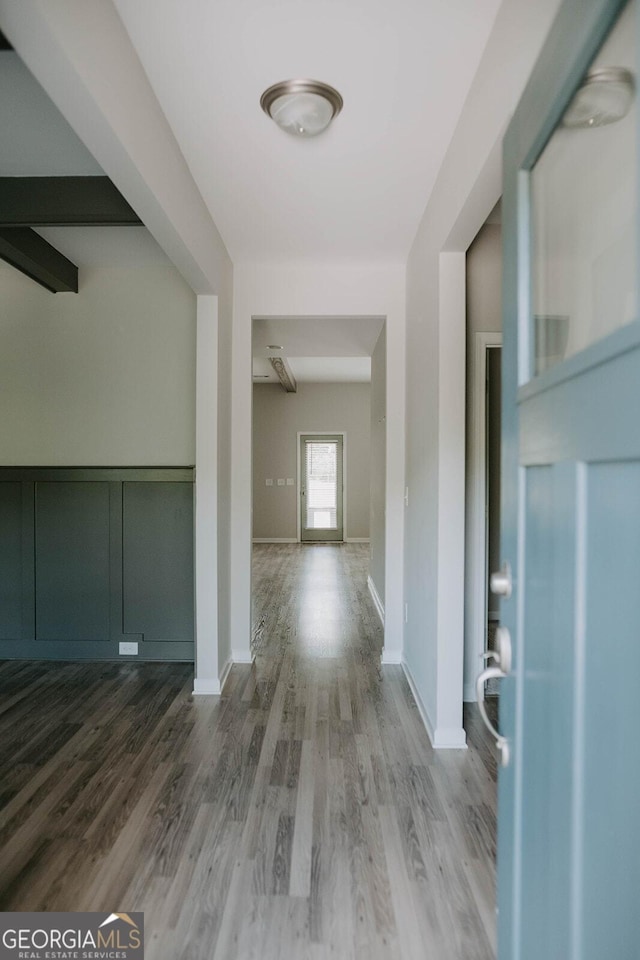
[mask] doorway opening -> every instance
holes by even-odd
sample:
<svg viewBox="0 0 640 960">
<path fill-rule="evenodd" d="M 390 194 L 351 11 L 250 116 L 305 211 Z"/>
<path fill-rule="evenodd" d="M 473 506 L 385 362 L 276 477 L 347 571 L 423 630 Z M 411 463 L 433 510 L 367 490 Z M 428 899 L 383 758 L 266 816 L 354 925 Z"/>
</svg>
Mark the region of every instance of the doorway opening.
<svg viewBox="0 0 640 960">
<path fill-rule="evenodd" d="M 304 542 L 342 542 L 344 538 L 344 516 L 345 485 L 344 462 L 345 434 L 334 435 L 315 434 L 298 434 L 298 467 L 297 472 L 299 496 L 299 541 Z"/>
<path fill-rule="evenodd" d="M 486 517 L 485 530 L 486 556 L 484 578 L 486 605 L 484 653 L 495 649 L 495 638 L 500 619 L 500 599 L 490 590 L 490 574 L 500 568 L 500 523 L 501 451 L 501 374 L 502 346 L 487 346 L 485 360 L 486 379 L 485 428 L 485 513 Z M 485 696 L 499 696 L 499 683 L 495 680 L 489 680 L 485 689 Z"/>
<path fill-rule="evenodd" d="M 500 616 L 499 600 L 490 592 L 490 574 L 500 568 L 501 379 L 501 300 L 502 242 L 499 204 L 478 234 L 467 253 L 467 382 L 466 519 L 464 701 L 472 702 L 497 693 L 498 686 L 477 687 L 476 679 L 483 668 L 483 656 L 493 647 Z"/>
<path fill-rule="evenodd" d="M 357 568 L 374 602 L 373 618 L 377 635 L 384 622 L 386 456 L 386 337 L 384 317 L 319 317 L 253 318 L 253 414 L 252 418 L 253 504 L 252 653 L 265 648 L 264 639 L 280 616 L 266 601 L 265 591 L 270 575 L 297 556 L 300 569 L 317 570 L 325 561 L 311 561 L 310 552 L 337 551 L 343 559 L 325 557 L 334 570 Z M 305 606 L 316 601 L 308 595 L 314 577 L 305 580 Z M 300 616 L 292 596 L 290 615 Z M 317 578 L 318 591 L 324 589 L 321 577 Z"/>
</svg>

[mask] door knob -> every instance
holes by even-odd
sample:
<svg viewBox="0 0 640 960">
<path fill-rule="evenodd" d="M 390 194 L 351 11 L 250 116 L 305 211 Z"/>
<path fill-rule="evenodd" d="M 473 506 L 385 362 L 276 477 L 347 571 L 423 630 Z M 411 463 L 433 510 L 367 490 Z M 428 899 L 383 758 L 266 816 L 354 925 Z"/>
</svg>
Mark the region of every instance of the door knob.
<svg viewBox="0 0 640 960">
<path fill-rule="evenodd" d="M 509 562 L 505 561 L 502 567 L 499 571 L 492 573 L 490 579 L 490 585 L 492 593 L 505 599 L 509 599 L 512 593 L 512 581 L 511 568 Z"/>
<path fill-rule="evenodd" d="M 510 753 L 508 740 L 499 733 L 489 718 L 484 700 L 484 684 L 490 679 L 501 679 L 507 676 L 511 669 L 512 658 L 511 639 L 508 629 L 504 627 L 498 627 L 496 634 L 496 645 L 495 649 L 484 654 L 486 659 L 493 657 L 496 662 L 495 666 L 488 667 L 481 672 L 476 681 L 476 696 L 481 717 L 487 729 L 495 740 L 500 756 L 501 765 L 505 767 L 509 764 Z"/>
</svg>

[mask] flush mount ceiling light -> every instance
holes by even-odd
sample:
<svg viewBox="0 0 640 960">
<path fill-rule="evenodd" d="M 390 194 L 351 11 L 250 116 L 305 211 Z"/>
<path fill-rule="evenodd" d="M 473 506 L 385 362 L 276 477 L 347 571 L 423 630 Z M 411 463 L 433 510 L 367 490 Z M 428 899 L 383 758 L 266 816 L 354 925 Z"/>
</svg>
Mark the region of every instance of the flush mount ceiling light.
<svg viewBox="0 0 640 960">
<path fill-rule="evenodd" d="M 633 99 L 635 88 L 634 76 L 629 70 L 619 67 L 599 67 L 590 70 L 575 95 L 563 117 L 563 126 L 570 128 L 586 128 L 604 126 L 620 120 L 628 113 Z"/>
<path fill-rule="evenodd" d="M 314 137 L 326 129 L 334 117 L 338 115 L 343 106 L 343 100 L 339 92 L 332 87 L 319 81 L 307 80 L 288 80 L 273 85 L 264 92 L 260 101 L 262 109 L 286 132 L 299 137 Z"/>
</svg>

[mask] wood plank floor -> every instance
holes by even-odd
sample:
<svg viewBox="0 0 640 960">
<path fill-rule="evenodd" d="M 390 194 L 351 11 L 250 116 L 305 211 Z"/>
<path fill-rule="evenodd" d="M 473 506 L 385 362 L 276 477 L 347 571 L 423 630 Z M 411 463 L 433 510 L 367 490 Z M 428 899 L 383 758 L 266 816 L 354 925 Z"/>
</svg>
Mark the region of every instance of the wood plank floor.
<svg viewBox="0 0 640 960">
<path fill-rule="evenodd" d="M 233 667 L 222 698 L 192 698 L 192 668 L 179 664 L 98 664 L 5 662 L 0 665 L 0 910 L 74 910 L 145 911 L 148 960 L 352 959 L 489 960 L 495 956 L 495 758 L 474 712 L 466 717 L 471 749 L 465 752 L 433 752 L 400 667 L 378 667 L 383 633 L 367 591 L 366 545 L 257 545 L 254 555 L 254 665 Z"/>
</svg>

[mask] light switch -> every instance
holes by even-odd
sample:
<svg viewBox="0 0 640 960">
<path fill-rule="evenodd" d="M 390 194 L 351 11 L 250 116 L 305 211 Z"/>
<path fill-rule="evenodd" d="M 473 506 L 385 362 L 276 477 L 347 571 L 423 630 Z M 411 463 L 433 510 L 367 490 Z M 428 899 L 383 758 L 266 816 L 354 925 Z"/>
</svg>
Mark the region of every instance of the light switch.
<svg viewBox="0 0 640 960">
<path fill-rule="evenodd" d="M 283 486 L 285 485 L 285 481 L 283 478 L 279 478 L 277 481 L 277 485 L 279 486 Z"/>
<path fill-rule="evenodd" d="M 294 479 L 292 478 L 287 478 L 286 483 L 287 486 L 293 486 L 294 484 Z"/>
<path fill-rule="evenodd" d="M 266 486 L 273 486 L 273 479 L 266 479 L 265 482 Z"/>
</svg>

